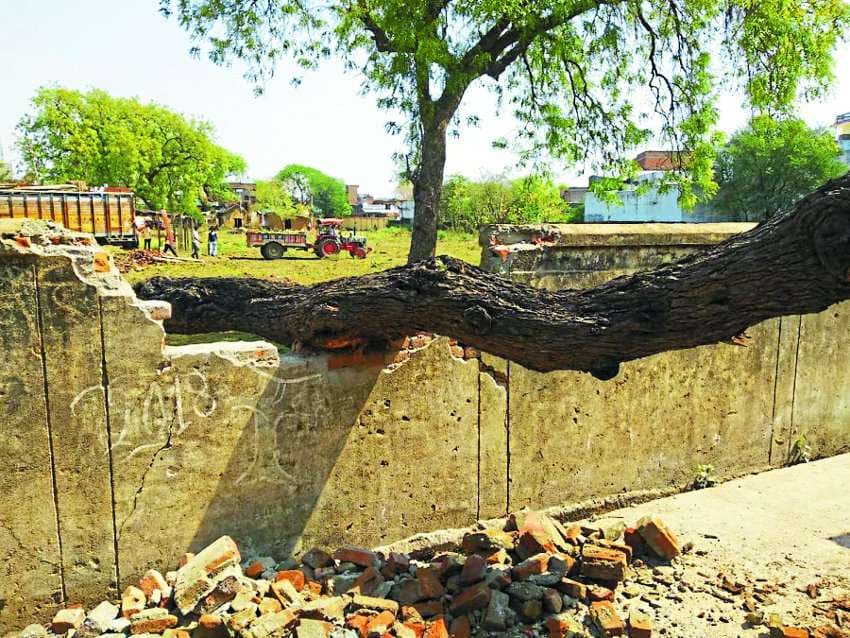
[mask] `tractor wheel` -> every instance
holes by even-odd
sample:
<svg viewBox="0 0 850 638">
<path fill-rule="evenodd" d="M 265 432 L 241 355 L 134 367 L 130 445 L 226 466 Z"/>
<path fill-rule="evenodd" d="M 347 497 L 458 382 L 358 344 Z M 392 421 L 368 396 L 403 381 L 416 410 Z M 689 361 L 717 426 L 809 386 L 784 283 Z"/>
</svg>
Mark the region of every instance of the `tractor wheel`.
<svg viewBox="0 0 850 638">
<path fill-rule="evenodd" d="M 268 260 L 281 258 L 285 252 L 285 248 L 280 244 L 276 242 L 271 242 L 264 244 L 261 248 L 261 253 L 264 258 Z"/>
<path fill-rule="evenodd" d="M 365 259 L 367 256 L 367 251 L 361 246 L 355 246 L 350 252 L 351 258 Z"/>
<path fill-rule="evenodd" d="M 325 239 L 316 248 L 317 255 L 321 258 L 333 256 L 339 254 L 340 250 L 340 245 L 332 239 Z"/>
</svg>

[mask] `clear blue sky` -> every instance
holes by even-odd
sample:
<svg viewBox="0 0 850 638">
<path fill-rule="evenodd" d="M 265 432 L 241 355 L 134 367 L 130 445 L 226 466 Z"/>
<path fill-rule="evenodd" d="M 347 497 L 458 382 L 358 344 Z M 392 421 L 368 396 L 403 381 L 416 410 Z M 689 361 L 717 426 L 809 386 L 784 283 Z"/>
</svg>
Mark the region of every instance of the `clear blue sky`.
<svg viewBox="0 0 850 638">
<path fill-rule="evenodd" d="M 14 128 L 38 87 L 56 85 L 79 89 L 100 88 L 113 94 L 155 101 L 182 113 L 202 117 L 215 126 L 219 143 L 246 158 L 249 178 L 266 178 L 288 163 L 310 164 L 374 194 L 390 194 L 394 189 L 395 169 L 390 156 L 401 147 L 401 140 L 384 133 L 387 115 L 375 106 L 373 96 L 361 96 L 359 79 L 333 63 L 305 76 L 301 87 L 292 88 L 283 68 L 262 97 L 255 97 L 239 68 L 220 68 L 205 60 L 190 57 L 188 35 L 158 13 L 158 0 L 0 0 L 0 58 L 3 68 L 0 95 L 0 144 L 7 160 L 14 160 Z M 476 176 L 514 171 L 515 157 L 508 151 L 491 149 L 491 140 L 511 134 L 514 124 L 509 116 L 495 116 L 491 95 L 479 88 L 466 96 L 466 110 L 481 116 L 481 127 L 465 131 L 460 139 L 449 141 L 447 172 Z M 802 115 L 812 124 L 830 124 L 839 112 L 850 111 L 850 76 L 843 67 L 850 58 L 850 45 L 844 43 L 837 55 L 839 76 L 831 95 L 824 102 L 803 106 Z M 747 122 L 738 98 L 730 95 L 721 101 L 721 126 L 729 132 Z M 568 183 L 586 183 L 574 168 L 556 171 Z"/>
</svg>

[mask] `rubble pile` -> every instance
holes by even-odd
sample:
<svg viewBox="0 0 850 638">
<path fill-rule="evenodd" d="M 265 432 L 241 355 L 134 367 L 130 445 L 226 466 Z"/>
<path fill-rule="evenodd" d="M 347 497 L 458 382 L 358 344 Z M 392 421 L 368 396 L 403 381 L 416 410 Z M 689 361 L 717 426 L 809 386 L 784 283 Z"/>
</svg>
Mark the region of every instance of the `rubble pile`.
<svg viewBox="0 0 850 638">
<path fill-rule="evenodd" d="M 378 552 L 346 545 L 331 553 L 315 548 L 280 565 L 268 557 L 243 560 L 235 541 L 224 535 L 196 555 L 184 554 L 177 569 L 164 574 L 150 569 L 137 584 L 125 588 L 120 601 L 105 601 L 88 611 L 77 605 L 60 610 L 48 628 L 33 624 L 18 634 L 17 638 L 47 638 L 51 634 L 74 638 L 123 638 L 126 634 L 148 638 L 459 638 L 475 636 L 574 638 L 624 636 L 638 638 L 674 634 L 658 612 L 665 597 L 680 601 L 689 584 L 675 577 L 684 553 L 689 551 L 657 517 L 647 516 L 629 528 L 621 524 L 608 529 L 561 524 L 540 512 L 512 515 L 499 527 L 480 526 L 465 534 L 455 551 Z M 783 626 L 776 617 L 757 620 L 772 638 L 810 637 L 808 630 Z M 720 578 L 718 592 L 738 586 Z M 743 587 L 737 593 L 755 593 Z"/>
</svg>

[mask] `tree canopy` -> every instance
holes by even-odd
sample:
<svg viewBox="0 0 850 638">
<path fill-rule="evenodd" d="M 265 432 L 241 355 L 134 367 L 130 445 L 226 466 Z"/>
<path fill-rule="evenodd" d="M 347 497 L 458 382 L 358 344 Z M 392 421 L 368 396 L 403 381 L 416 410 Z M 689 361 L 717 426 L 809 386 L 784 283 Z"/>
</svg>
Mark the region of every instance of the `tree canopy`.
<svg viewBox="0 0 850 638">
<path fill-rule="evenodd" d="M 306 206 L 296 203 L 290 194 L 278 180 L 257 180 L 256 185 L 256 193 L 257 205 L 262 212 L 273 212 L 283 217 L 291 217 L 303 213 L 310 213 Z"/>
<path fill-rule="evenodd" d="M 260 84 L 285 57 L 308 69 L 334 54 L 363 76 L 365 89 L 378 93 L 378 104 L 390 111 L 389 131 L 405 134 L 406 150 L 399 155 L 406 176 L 414 185 L 415 212 L 410 257 L 412 261 L 433 255 L 436 244 L 437 214 L 446 158 L 446 136 L 462 122 L 476 119 L 461 108 L 465 92 L 476 82 L 493 88 L 501 106 L 512 111 L 521 124 L 517 147 L 528 160 L 584 162 L 615 175 L 626 152 L 654 137 L 675 150 L 689 150 L 689 165 L 680 178 L 684 202 L 692 204 L 694 191 L 712 196 L 717 94 L 719 87 L 741 86 L 753 110 L 777 112 L 790 109 L 800 94 L 815 95 L 832 79 L 832 51 L 837 40 L 850 28 L 850 8 L 844 0 L 435 0 L 369 0 L 317 2 L 313 0 L 159 0 L 162 13 L 175 16 L 195 41 L 194 52 L 205 50 L 216 64 L 237 58 L 247 62 L 247 76 Z"/>
<path fill-rule="evenodd" d="M 748 127 L 736 133 L 719 153 L 716 167 L 719 186 L 719 190 L 713 204 L 717 209 L 738 215 L 743 220 L 762 221 L 783 210 L 790 208 L 799 199 L 826 181 L 844 174 L 849 168 L 838 159 L 842 153 L 830 130 L 809 128 L 801 119 L 758 116 L 753 118 Z"/>
<path fill-rule="evenodd" d="M 482 224 L 558 222 L 574 221 L 579 215 L 577 210 L 572 209 L 561 197 L 559 188 L 550 180 L 537 176 L 532 176 L 511 180 L 497 178 L 474 181 L 462 176 L 456 175 L 450 177 L 443 186 L 439 214 L 439 227 L 474 233 Z"/>
<path fill-rule="evenodd" d="M 214 200 L 225 198 L 228 193 L 225 181 L 228 175 L 244 172 L 245 164 L 242 158 L 214 144 L 212 126 L 204 121 L 186 118 L 157 104 L 141 102 L 137 99 L 115 98 L 100 90 L 82 92 L 59 88 L 40 89 L 32 101 L 33 112 L 24 116 L 18 124 L 19 146 L 25 167 L 31 178 L 40 181 L 82 180 L 93 186 L 106 184 L 131 188 L 148 207 L 186 213 L 196 212 L 199 199 L 206 198 Z"/>
<path fill-rule="evenodd" d="M 289 164 L 279 171 L 275 179 L 289 194 L 296 203 L 302 205 L 324 217 L 334 217 L 351 215 L 352 208 L 348 201 L 345 183 L 341 180 L 330 176 L 315 168 L 297 164 Z"/>
</svg>

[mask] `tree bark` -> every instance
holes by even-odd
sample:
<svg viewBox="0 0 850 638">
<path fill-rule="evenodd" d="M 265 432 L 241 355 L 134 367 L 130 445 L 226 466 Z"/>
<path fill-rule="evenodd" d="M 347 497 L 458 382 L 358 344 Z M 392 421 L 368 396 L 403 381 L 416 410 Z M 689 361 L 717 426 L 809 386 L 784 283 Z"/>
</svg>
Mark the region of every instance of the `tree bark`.
<svg viewBox="0 0 850 638">
<path fill-rule="evenodd" d="M 421 144 L 420 162 L 413 181 L 414 211 L 410 249 L 408 256 L 408 264 L 434 257 L 436 252 L 438 210 L 439 206 L 443 182 L 446 157 L 446 133 L 451 116 L 425 127 Z"/>
<path fill-rule="evenodd" d="M 173 304 L 173 318 L 165 325 L 170 331 L 188 333 L 228 330 L 247 331 L 282 343 L 326 347 L 351 340 L 386 341 L 421 331 L 440 333 L 535 370 L 573 369 L 589 372 L 602 379 L 616 376 L 620 363 L 669 350 L 682 349 L 727 340 L 755 324 L 776 316 L 817 312 L 850 297 L 850 173 L 805 197 L 789 212 L 698 254 L 648 272 L 620 278 L 590 289 L 549 292 L 514 283 L 452 258 L 441 257 L 366 276 L 322 283 L 310 287 L 252 279 L 152 279 L 136 289 L 142 298 L 167 300 Z"/>
</svg>

